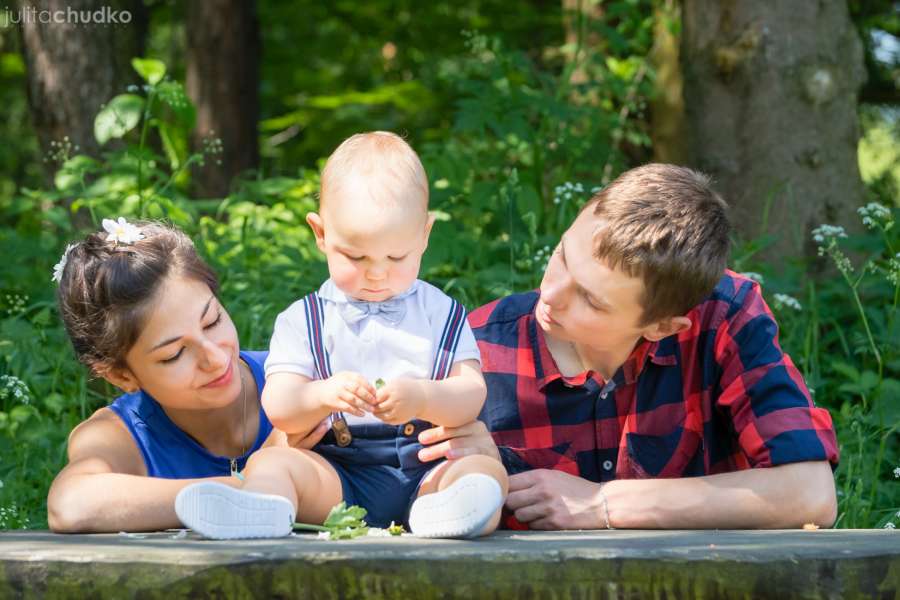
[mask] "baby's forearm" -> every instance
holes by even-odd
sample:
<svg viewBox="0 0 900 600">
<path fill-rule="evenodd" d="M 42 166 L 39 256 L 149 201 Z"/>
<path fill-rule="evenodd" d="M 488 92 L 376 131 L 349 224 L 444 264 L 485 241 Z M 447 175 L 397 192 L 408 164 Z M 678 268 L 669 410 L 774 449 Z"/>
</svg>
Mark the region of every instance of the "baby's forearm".
<svg viewBox="0 0 900 600">
<path fill-rule="evenodd" d="M 443 380 L 422 382 L 423 390 L 425 397 L 424 408 L 418 417 L 437 425 L 456 427 L 470 423 L 476 419 L 484 403 L 486 396 L 486 386 L 477 361 L 472 360 L 454 364 L 451 375 Z"/>
<path fill-rule="evenodd" d="M 322 399 L 328 391 L 326 384 L 327 380 L 313 380 L 297 375 L 286 373 L 276 373 L 268 378 L 262 395 L 262 403 L 268 417 L 273 426 L 289 434 L 309 434 L 331 411 Z"/>
</svg>

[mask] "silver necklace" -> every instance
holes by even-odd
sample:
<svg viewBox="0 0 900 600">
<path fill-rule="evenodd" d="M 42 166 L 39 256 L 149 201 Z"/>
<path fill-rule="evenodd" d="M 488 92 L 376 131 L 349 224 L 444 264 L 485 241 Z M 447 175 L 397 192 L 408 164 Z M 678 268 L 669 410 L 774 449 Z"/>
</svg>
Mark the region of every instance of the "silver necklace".
<svg viewBox="0 0 900 600">
<path fill-rule="evenodd" d="M 238 361 L 239 374 L 241 385 L 242 411 L 241 410 L 242 429 L 242 436 L 241 443 L 242 451 L 239 457 L 230 458 L 230 469 L 231 475 L 243 480 L 243 476 L 238 469 L 237 460 L 246 454 L 247 450 L 246 443 L 246 392 L 242 364 Z"/>
</svg>

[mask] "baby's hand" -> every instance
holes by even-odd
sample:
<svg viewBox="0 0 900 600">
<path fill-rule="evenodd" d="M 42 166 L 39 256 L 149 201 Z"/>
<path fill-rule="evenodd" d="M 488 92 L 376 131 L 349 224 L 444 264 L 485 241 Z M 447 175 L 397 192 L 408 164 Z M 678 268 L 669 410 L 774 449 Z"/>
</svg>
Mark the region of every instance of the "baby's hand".
<svg viewBox="0 0 900 600">
<path fill-rule="evenodd" d="M 366 411 L 374 413 L 376 400 L 374 387 L 361 375 L 354 372 L 344 371 L 335 374 L 327 380 L 330 385 L 328 391 L 323 398 L 323 405 L 337 412 L 345 412 L 362 417 Z"/>
<path fill-rule="evenodd" d="M 420 414 L 425 406 L 425 394 L 420 381 L 412 379 L 396 379 L 385 384 L 376 391 L 376 405 L 373 414 L 386 423 L 396 425 L 410 421 Z"/>
</svg>

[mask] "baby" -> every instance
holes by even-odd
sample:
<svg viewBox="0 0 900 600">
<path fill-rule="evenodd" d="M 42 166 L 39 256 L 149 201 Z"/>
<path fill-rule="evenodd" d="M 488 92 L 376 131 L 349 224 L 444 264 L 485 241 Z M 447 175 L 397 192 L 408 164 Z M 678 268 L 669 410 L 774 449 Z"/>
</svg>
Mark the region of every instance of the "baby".
<svg viewBox="0 0 900 600">
<path fill-rule="evenodd" d="M 418 155 L 403 139 L 389 132 L 371 132 L 346 139 L 327 161 L 322 176 L 319 212 L 306 216 L 320 250 L 326 255 L 330 278 L 315 292 L 294 303 L 277 318 L 266 363 L 266 382 L 261 401 L 273 425 L 289 435 L 307 435 L 325 418 L 332 427 L 313 452 L 284 447 L 263 448 L 252 456 L 235 488 L 209 481 L 186 487 L 176 498 L 176 511 L 184 524 L 211 538 L 275 537 L 290 534 L 294 520 L 322 523 L 332 506 L 341 501 L 366 508 L 368 524 L 384 528 L 392 522 L 406 523 L 414 534 L 425 537 L 477 537 L 495 530 L 507 488 L 507 473 L 500 462 L 485 456 L 468 456 L 435 464 L 418 461 L 418 433 L 436 425 L 456 427 L 475 420 L 487 396 L 477 346 L 460 304 L 417 277 L 434 219 L 428 213 L 428 182 Z"/>
</svg>

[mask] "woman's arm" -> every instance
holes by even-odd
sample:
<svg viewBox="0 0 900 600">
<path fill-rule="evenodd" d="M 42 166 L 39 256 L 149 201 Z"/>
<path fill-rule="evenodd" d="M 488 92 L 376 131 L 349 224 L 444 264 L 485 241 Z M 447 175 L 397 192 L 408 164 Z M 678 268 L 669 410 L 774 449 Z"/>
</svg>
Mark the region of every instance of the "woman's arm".
<svg viewBox="0 0 900 600">
<path fill-rule="evenodd" d="M 181 526 L 174 510 L 175 495 L 185 486 L 198 480 L 176 480 L 148 477 L 141 454 L 124 424 L 110 409 L 104 407 L 74 429 L 68 440 L 68 464 L 57 476 L 51 486 L 48 496 L 48 520 L 51 530 L 61 533 L 135 531 L 157 530 Z M 229 476 L 215 479 L 228 484 Z"/>
<path fill-rule="evenodd" d="M 238 480 L 228 476 L 211 478 L 171 479 L 148 477 L 141 453 L 124 424 L 110 409 L 104 407 L 74 429 L 69 438 L 68 447 L 69 463 L 55 478 L 48 495 L 48 519 L 51 530 L 58 533 L 136 531 L 149 531 L 183 527 L 174 511 L 175 497 L 184 486 L 203 480 L 236 485 Z M 299 448 L 311 448 L 328 430 L 323 424 L 303 439 L 273 429 L 266 445 L 288 445 Z"/>
</svg>

